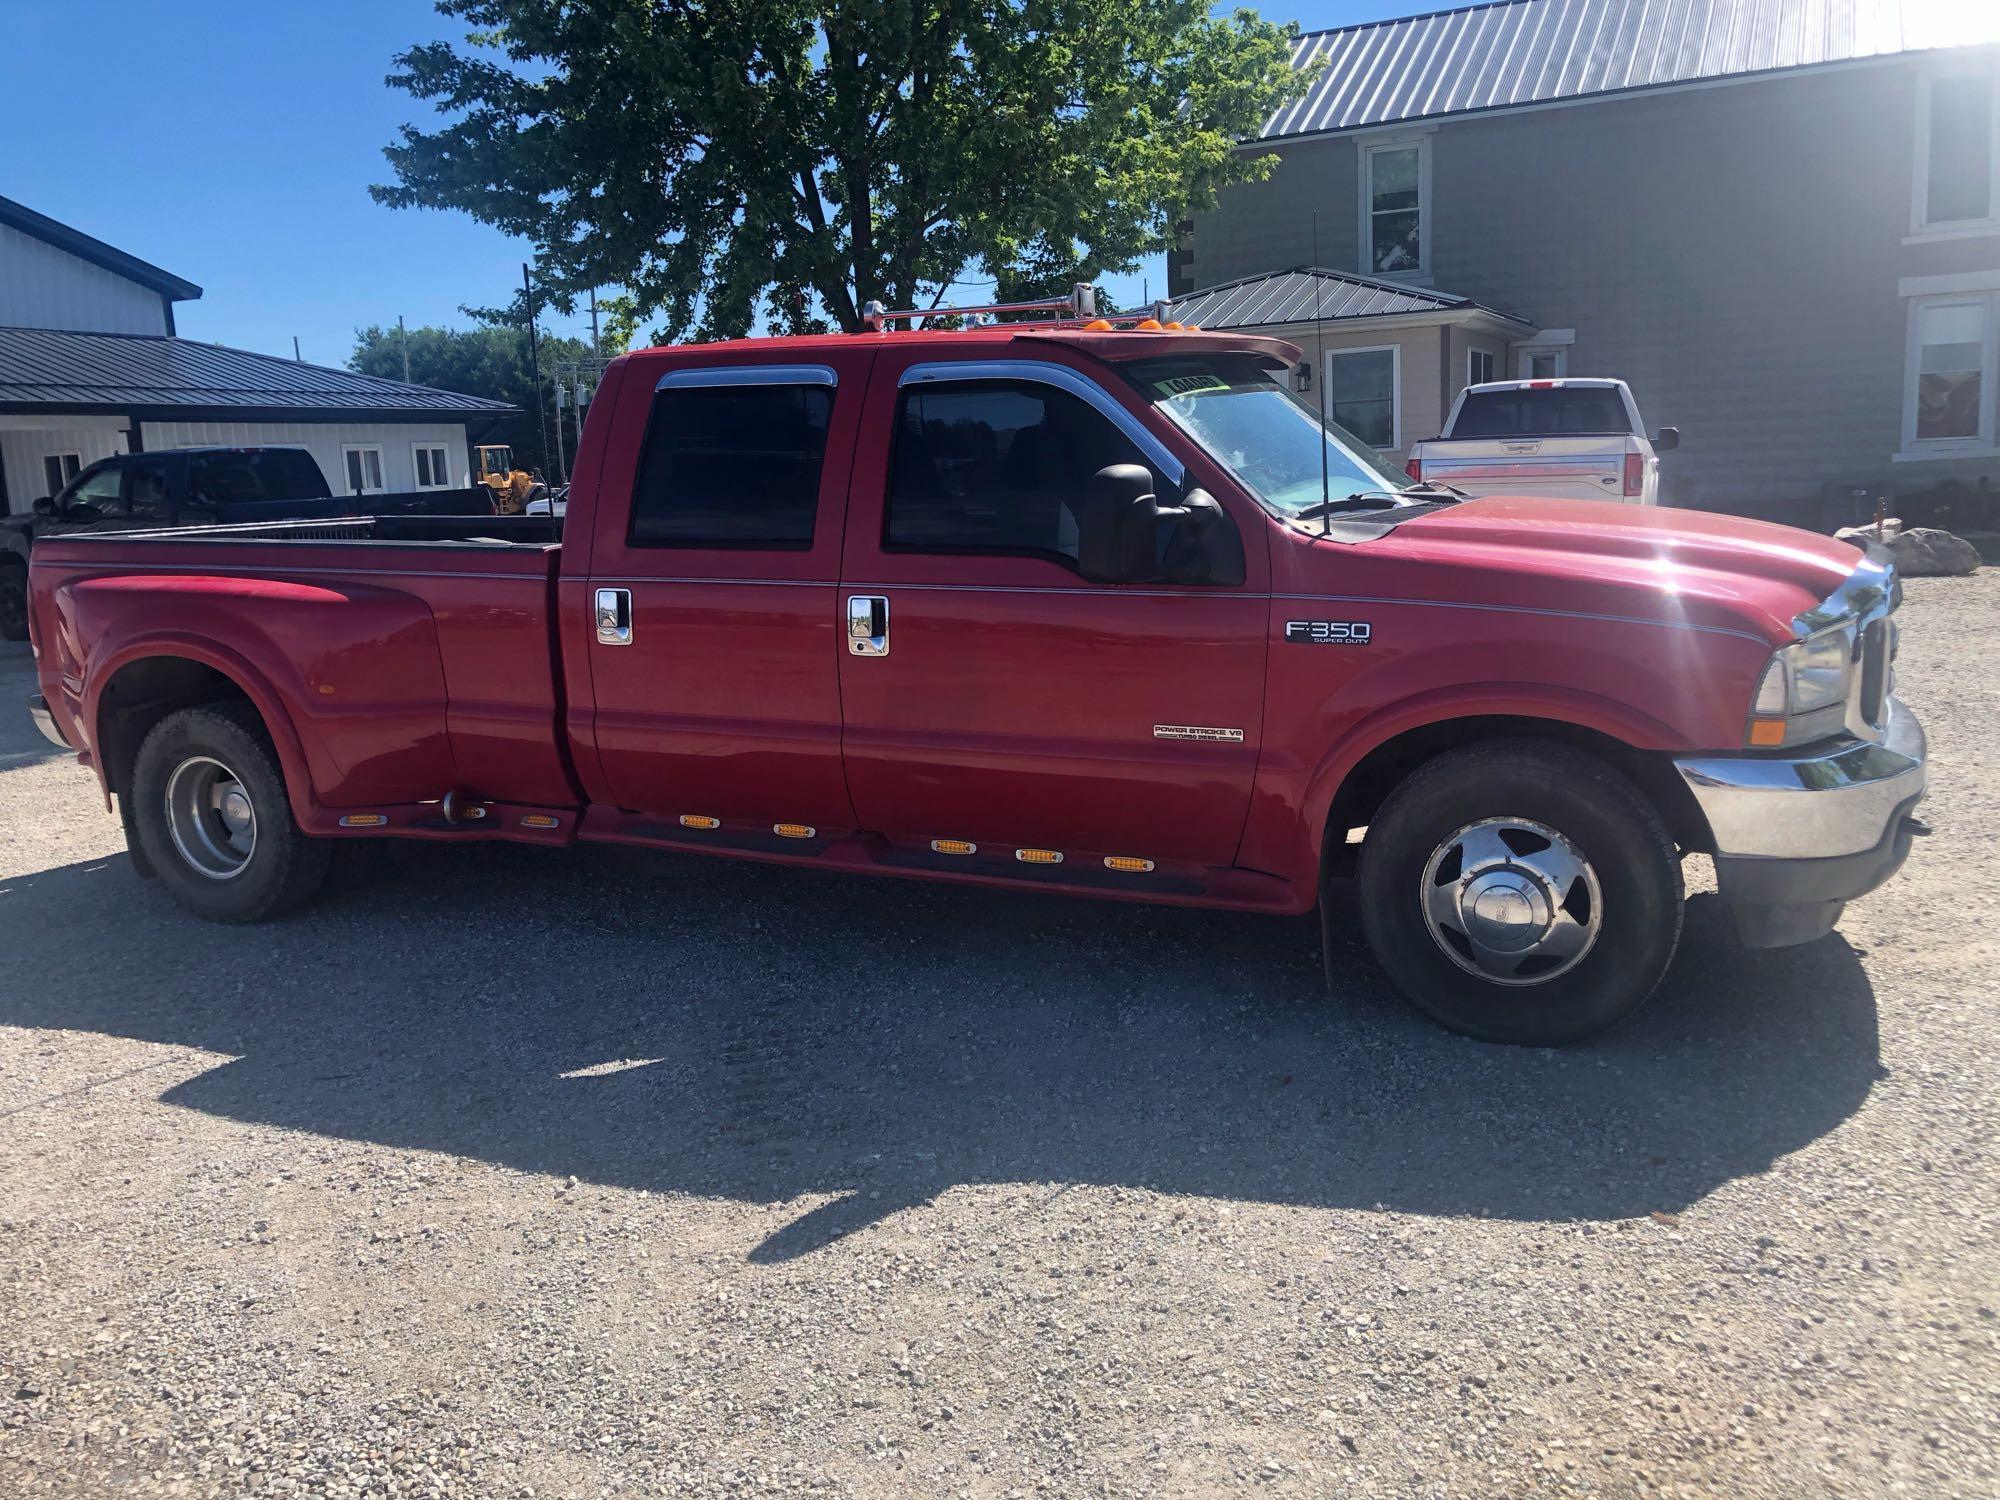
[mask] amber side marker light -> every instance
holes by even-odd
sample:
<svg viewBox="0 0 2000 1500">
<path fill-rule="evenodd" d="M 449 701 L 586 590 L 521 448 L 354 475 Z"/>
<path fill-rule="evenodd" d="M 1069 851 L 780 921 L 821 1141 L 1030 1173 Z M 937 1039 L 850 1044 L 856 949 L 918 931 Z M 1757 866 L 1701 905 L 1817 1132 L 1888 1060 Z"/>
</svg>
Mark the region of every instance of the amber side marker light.
<svg viewBox="0 0 2000 1500">
<path fill-rule="evenodd" d="M 1032 848 L 1016 849 L 1014 857 L 1020 862 L 1039 865 L 1060 865 L 1064 859 L 1062 852 L 1056 850 Z"/>
<path fill-rule="evenodd" d="M 340 816 L 339 826 L 350 828 L 364 828 L 385 826 L 389 821 L 386 815 L 375 813 L 367 814 L 351 814 Z"/>
<path fill-rule="evenodd" d="M 554 816 L 543 814 L 526 814 L 520 820 L 521 826 L 532 828 L 543 829 L 555 828 L 560 826 L 560 819 Z"/>
<path fill-rule="evenodd" d="M 1141 873 L 1153 871 L 1156 863 L 1150 859 L 1126 856 L 1107 856 L 1103 862 L 1105 867 L 1111 870 L 1124 873 Z"/>
<path fill-rule="evenodd" d="M 1758 719 L 1751 722 L 1748 744 L 1757 747 L 1782 747 L 1785 739 L 1786 725 L 1783 719 Z"/>
<path fill-rule="evenodd" d="M 798 823 L 777 823 L 772 826 L 774 833 L 782 837 L 797 839 L 808 839 L 816 836 L 816 827 Z"/>
<path fill-rule="evenodd" d="M 681 826 L 692 829 L 705 830 L 713 830 L 720 827 L 720 819 L 711 816 L 682 814 L 678 820 Z"/>
<path fill-rule="evenodd" d="M 978 852 L 976 843 L 955 839 L 933 839 L 930 843 L 930 849 L 936 853 L 952 855 L 970 855 Z"/>
</svg>

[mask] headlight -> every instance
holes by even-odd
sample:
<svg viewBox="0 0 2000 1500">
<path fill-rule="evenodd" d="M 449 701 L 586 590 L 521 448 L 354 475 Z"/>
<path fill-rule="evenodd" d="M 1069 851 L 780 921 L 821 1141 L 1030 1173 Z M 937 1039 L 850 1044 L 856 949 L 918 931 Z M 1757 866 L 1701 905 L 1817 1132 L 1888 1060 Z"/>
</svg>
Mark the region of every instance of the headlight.
<svg viewBox="0 0 2000 1500">
<path fill-rule="evenodd" d="M 1851 633 L 1844 627 L 1828 631 L 1776 651 L 1764 670 L 1753 699 L 1747 741 L 1751 746 L 1776 747 L 1808 742 L 1839 730 L 1845 721 L 1845 709 L 1853 684 L 1854 665 Z"/>
</svg>

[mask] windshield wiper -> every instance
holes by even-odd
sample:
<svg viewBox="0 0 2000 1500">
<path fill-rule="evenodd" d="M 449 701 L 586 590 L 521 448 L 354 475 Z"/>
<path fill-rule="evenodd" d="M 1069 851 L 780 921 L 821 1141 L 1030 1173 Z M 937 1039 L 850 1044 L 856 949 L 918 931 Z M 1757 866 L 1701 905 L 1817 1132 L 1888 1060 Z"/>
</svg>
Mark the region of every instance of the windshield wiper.
<svg viewBox="0 0 2000 1500">
<path fill-rule="evenodd" d="M 1408 494 L 1423 492 L 1430 492 L 1462 499 L 1472 498 L 1469 492 L 1448 483 L 1427 478 L 1404 488 L 1401 493 Z"/>
<path fill-rule="evenodd" d="M 1355 491 L 1344 497 L 1318 501 L 1291 516 L 1296 523 L 1329 517 L 1335 514 L 1393 508 L 1401 502 L 1397 493 L 1386 490 Z"/>
</svg>

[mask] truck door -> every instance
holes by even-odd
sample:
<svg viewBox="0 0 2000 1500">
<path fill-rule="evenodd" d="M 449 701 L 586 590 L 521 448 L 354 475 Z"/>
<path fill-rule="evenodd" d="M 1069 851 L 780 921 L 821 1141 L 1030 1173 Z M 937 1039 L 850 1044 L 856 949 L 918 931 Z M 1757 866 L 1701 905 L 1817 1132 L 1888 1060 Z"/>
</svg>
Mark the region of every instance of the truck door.
<svg viewBox="0 0 2000 1500">
<path fill-rule="evenodd" d="M 743 354 L 633 362 L 618 393 L 612 448 L 637 453 L 636 466 L 607 464 L 598 490 L 588 575 L 578 603 L 592 612 L 585 626 L 595 745 L 607 789 L 619 808 L 656 817 L 669 837 L 686 827 L 741 841 L 772 838 L 775 823 L 810 828 L 822 839 L 854 827 L 839 755 L 837 596 L 841 533 L 855 430 L 873 351 L 837 350 L 795 363 L 752 362 Z"/>
<path fill-rule="evenodd" d="M 878 357 L 862 429 L 844 557 L 840 669 L 847 782 L 861 825 L 923 852 L 934 839 L 1055 852 L 1084 872 L 1112 856 L 1210 867 L 1231 864 L 1245 820 L 1261 730 L 1268 562 L 1260 545 L 1248 548 L 1248 580 L 1233 587 L 1090 583 L 1078 571 L 1078 519 L 1085 484 L 1104 466 L 1134 462 L 1151 469 L 1159 498 L 1171 504 L 1185 481 L 1181 461 L 1106 384 L 1116 377 L 1057 357 L 936 361 L 905 345 Z"/>
</svg>

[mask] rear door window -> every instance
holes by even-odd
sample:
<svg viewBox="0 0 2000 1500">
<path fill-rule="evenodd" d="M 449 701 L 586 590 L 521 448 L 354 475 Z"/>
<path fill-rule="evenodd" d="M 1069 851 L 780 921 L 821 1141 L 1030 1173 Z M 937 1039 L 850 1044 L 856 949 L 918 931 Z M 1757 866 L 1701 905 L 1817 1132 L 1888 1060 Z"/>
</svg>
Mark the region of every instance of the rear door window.
<svg viewBox="0 0 2000 1500">
<path fill-rule="evenodd" d="M 198 455 L 190 460 L 189 497 L 193 504 L 205 507 L 326 497 L 328 491 L 324 477 L 311 453 L 295 449 L 264 450 Z"/>
<path fill-rule="evenodd" d="M 1623 402 L 1617 390 L 1603 387 L 1556 387 L 1467 393 L 1451 431 L 1451 438 L 1500 438 L 1526 436 L 1599 435 L 1629 435 L 1632 429 Z"/>
<path fill-rule="evenodd" d="M 832 386 L 815 384 L 671 385 L 654 394 L 632 505 L 628 544 L 635 547 L 722 548 L 805 551 L 811 549 L 834 393 Z"/>
</svg>

